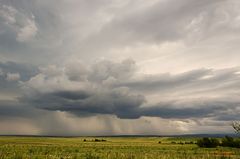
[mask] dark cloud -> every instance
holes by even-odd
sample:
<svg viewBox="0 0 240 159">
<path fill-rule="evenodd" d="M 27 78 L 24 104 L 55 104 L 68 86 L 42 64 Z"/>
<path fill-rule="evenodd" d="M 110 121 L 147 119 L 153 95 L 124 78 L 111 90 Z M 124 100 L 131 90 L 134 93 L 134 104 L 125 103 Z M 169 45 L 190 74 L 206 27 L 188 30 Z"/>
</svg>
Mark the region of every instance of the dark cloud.
<svg viewBox="0 0 240 159">
<path fill-rule="evenodd" d="M 73 114 L 79 115 L 88 114 L 92 115 L 101 114 L 110 114 L 116 115 L 121 118 L 139 118 L 138 114 L 134 114 L 136 110 L 140 105 L 144 103 L 145 99 L 142 95 L 137 95 L 124 92 L 120 89 L 116 89 L 114 90 L 109 90 L 106 92 L 94 92 L 94 94 L 88 95 L 84 94 L 80 92 L 72 92 L 68 91 L 62 92 L 56 92 L 44 94 L 38 94 L 34 96 L 23 98 L 22 101 L 28 104 L 36 107 L 40 109 L 43 109 L 55 111 L 57 110 L 69 112 Z"/>
<path fill-rule="evenodd" d="M 73 100 L 81 99 L 85 99 L 89 97 L 90 96 L 89 93 L 85 92 L 78 92 L 80 91 L 76 92 L 61 91 L 59 92 L 57 92 L 53 94 L 53 95 L 68 99 Z"/>
<path fill-rule="evenodd" d="M 32 118 L 38 114 L 39 112 L 37 109 L 31 106 L 30 107 L 26 105 L 23 103 L 19 103 L 15 101 L 5 101 L 1 100 L 0 103 L 0 118 L 4 119 L 5 118 L 21 117 L 26 118 Z"/>
<path fill-rule="evenodd" d="M 67 68 L 63 69 L 57 69 L 53 67 L 42 69 L 43 72 L 24 83 L 24 87 L 32 94 L 27 94 L 21 98 L 22 101 L 38 108 L 47 110 L 69 112 L 78 116 L 102 114 L 115 115 L 120 118 L 132 119 L 144 116 L 179 119 L 217 117 L 221 117 L 223 113 L 228 113 L 228 110 L 234 111 L 239 105 L 238 95 L 234 93 L 237 91 L 239 78 L 238 69 L 236 68 L 221 70 L 211 70 L 203 69 L 195 70 L 174 75 L 169 74 L 153 75 L 151 76 L 135 72 L 135 66 L 133 60 L 125 60 L 119 63 L 103 60 L 96 63 L 86 72 L 81 72 L 86 76 L 85 80 L 73 81 L 67 77 L 68 73 L 66 72 Z M 154 100 L 159 101 L 155 104 L 150 104 L 147 97 L 149 90 L 155 94 L 159 91 L 159 95 Z M 210 97 L 213 92 L 218 92 L 218 96 Z M 68 83 L 69 87 L 61 87 L 63 83 Z M 171 95 L 178 93 L 176 97 Z M 80 71 L 73 69 L 78 73 Z M 236 86 L 235 90 L 232 86 Z M 82 76 L 80 73 L 78 76 Z"/>
<path fill-rule="evenodd" d="M 184 130 L 192 126 L 208 124 L 214 129 L 221 121 L 225 124 L 232 120 L 239 120 L 239 96 L 240 82 L 239 53 L 239 28 L 240 24 L 239 15 L 240 3 L 235 0 L 157 0 L 153 1 L 135 0 L 117 1 L 107 0 L 69 0 L 65 1 L 51 0 L 0 0 L 0 73 L 0 127 L 8 129 L 8 121 L 17 125 L 20 120 L 30 131 L 37 130 L 38 134 L 64 133 L 71 129 L 72 133 L 87 122 L 92 121 L 93 129 L 89 128 L 89 132 L 99 129 L 103 132 L 125 132 L 133 127 L 135 132 L 143 132 L 147 129 L 154 132 L 158 132 L 159 122 L 167 125 L 174 121 L 174 128 Z M 141 127 L 142 122 L 147 124 Z M 124 126 L 120 127 L 122 121 Z M 52 125 L 57 125 L 54 129 Z"/>
<path fill-rule="evenodd" d="M 147 105 L 143 106 L 145 100 L 142 95 L 136 95 L 117 93 L 114 91 L 106 93 L 102 92 L 88 97 L 83 99 L 82 96 L 77 98 L 78 94 L 74 95 L 74 98 L 72 98 L 73 92 L 65 92 L 65 94 L 70 94 L 72 95 L 67 97 L 55 96 L 60 93 L 48 94 L 36 97 L 36 99 L 32 98 L 26 101 L 31 105 L 37 106 L 37 108 L 55 111 L 57 110 L 69 112 L 78 116 L 86 115 L 86 114 L 90 115 L 103 114 L 115 115 L 120 118 L 130 119 L 134 119 L 139 118 L 142 116 L 158 117 L 170 119 L 180 119 L 197 118 L 201 118 L 212 117 L 227 120 L 226 116 L 230 119 L 240 119 L 235 112 L 233 117 L 229 111 L 233 112 L 236 111 L 240 105 L 240 101 L 234 101 L 236 102 L 220 99 L 210 100 L 204 99 L 193 100 L 187 102 L 179 100 L 180 101 L 165 102 L 159 103 L 153 106 L 151 105 Z"/>
<path fill-rule="evenodd" d="M 167 103 L 159 103 L 158 105 L 145 108 L 142 108 L 141 113 L 142 111 L 142 115 L 147 116 L 156 116 L 164 118 L 180 118 L 184 119 L 193 118 L 200 118 L 213 117 L 217 118 L 225 114 L 225 116 L 230 116 L 230 113 L 227 111 L 235 111 L 238 109 L 240 102 L 238 101 L 232 102 L 234 101 L 230 101 L 219 99 L 212 100 L 211 98 L 210 100 L 204 99 L 199 99 L 196 101 L 197 100 L 193 101 L 184 103 L 173 102 Z M 191 107 L 186 107 L 186 105 L 190 106 Z"/>
<path fill-rule="evenodd" d="M 21 87 L 24 94 L 17 100 L 21 104 L 29 106 L 24 108 L 22 112 L 29 112 L 24 109 L 34 108 L 52 111 L 59 111 L 68 112 L 77 116 L 93 116 L 99 114 L 114 115 L 122 119 L 136 119 L 145 116 L 171 119 L 206 118 L 227 119 L 225 114 L 235 110 L 239 107 L 239 102 L 235 93 L 238 86 L 239 77 L 238 68 L 219 70 L 200 69 L 173 75 L 169 74 L 151 75 L 143 74 L 136 72 L 136 66 L 133 60 L 128 59 L 121 62 L 117 62 L 101 60 L 92 65 L 87 67 L 83 65 L 67 65 L 63 68 L 59 68 L 54 66 L 39 69 L 39 73 L 37 74 L 26 66 L 13 63 L 9 63 L 1 64 L 2 72 L 14 70 L 20 74 L 24 72 L 25 79 L 31 78 L 22 82 Z M 148 92 L 159 92 L 158 99 L 153 99 L 159 102 L 153 104 L 149 101 Z M 219 97 L 212 97 L 205 94 L 218 92 Z M 170 96 L 175 93 L 176 90 L 178 94 L 178 98 Z M 8 111 L 7 107 L 3 107 L 6 115 Z M 76 75 L 74 80 L 71 78 L 75 73 Z M 167 95 L 170 99 L 165 99 Z M 9 110 L 14 110 L 10 106 Z M 71 69 L 71 74 L 68 73 Z M 22 107 L 17 107 L 17 110 Z"/>
<path fill-rule="evenodd" d="M 38 73 L 38 68 L 36 66 L 29 64 L 19 63 L 8 61 L 6 62 L 0 62 L 0 67 L 3 73 L 4 74 L 6 75 L 8 73 L 19 73 L 21 77 L 20 80 L 25 81 L 29 80 L 32 77 Z"/>
<path fill-rule="evenodd" d="M 13 62 L 7 61 L 9 62 L 0 62 L 0 98 L 2 95 L 6 96 L 10 96 L 14 94 L 21 94 L 20 85 L 19 86 L 20 81 L 25 82 L 23 81 L 28 81 L 31 77 L 35 75 L 39 72 L 37 67 L 30 64 L 26 64 Z"/>
</svg>

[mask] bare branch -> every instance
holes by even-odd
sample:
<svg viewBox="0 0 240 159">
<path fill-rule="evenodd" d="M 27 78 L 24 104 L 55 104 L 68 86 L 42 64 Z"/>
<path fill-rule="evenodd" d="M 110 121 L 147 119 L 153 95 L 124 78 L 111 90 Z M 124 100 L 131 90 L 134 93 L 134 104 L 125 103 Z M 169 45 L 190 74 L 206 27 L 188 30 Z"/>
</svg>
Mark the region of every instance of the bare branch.
<svg viewBox="0 0 240 159">
<path fill-rule="evenodd" d="M 236 132 L 236 133 L 240 133 L 240 121 L 234 121 L 232 124 L 232 126 Z"/>
</svg>

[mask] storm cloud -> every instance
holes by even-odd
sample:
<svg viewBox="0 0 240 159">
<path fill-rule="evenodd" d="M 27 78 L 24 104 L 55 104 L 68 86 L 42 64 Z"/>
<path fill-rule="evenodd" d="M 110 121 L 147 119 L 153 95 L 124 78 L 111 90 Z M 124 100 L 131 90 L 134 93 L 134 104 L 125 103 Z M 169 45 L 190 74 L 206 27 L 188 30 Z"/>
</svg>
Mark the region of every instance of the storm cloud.
<svg viewBox="0 0 240 159">
<path fill-rule="evenodd" d="M 228 110 L 236 111 L 239 106 L 239 101 L 237 92 L 239 88 L 239 81 L 240 77 L 238 73 L 238 69 L 234 68 L 225 70 L 211 70 L 203 69 L 195 70 L 174 75 L 168 74 L 151 75 L 135 72 L 136 68 L 135 64 L 132 60 L 128 59 L 121 62 L 104 61 L 99 61 L 91 66 L 88 66 L 88 71 L 77 75 L 80 77 L 85 76 L 85 79 L 73 80 L 68 75 L 67 66 L 58 70 L 53 67 L 42 69 L 43 71 L 22 84 L 22 88 L 27 92 L 32 92 L 22 97 L 21 100 L 40 109 L 44 109 L 54 111 L 65 111 L 80 116 L 85 114 L 89 115 L 104 114 L 115 115 L 120 118 L 139 118 L 142 116 L 148 116 L 166 118 L 176 118 L 185 119 L 189 118 L 212 117 L 216 118 L 221 116 L 222 112 L 228 112 Z M 151 95 L 157 96 L 152 100 Z M 76 73 L 81 72 L 75 69 Z M 159 93 L 158 97 L 155 93 Z M 150 101 L 155 101 L 155 104 Z M 79 67 L 80 70 L 84 69 Z"/>
<path fill-rule="evenodd" d="M 34 0 L 30 2 L 26 0 L 0 0 L 0 130 L 2 134 L 91 135 L 134 134 L 163 134 L 186 133 L 227 133 L 232 132 L 230 122 L 239 119 L 240 107 L 240 68 L 239 64 L 240 4 L 237 0 L 155 0 L 151 1 L 137 0 L 90 0 L 65 0 L 61 1 L 53 0 Z M 85 121 L 89 122 L 89 126 L 84 126 Z"/>
</svg>

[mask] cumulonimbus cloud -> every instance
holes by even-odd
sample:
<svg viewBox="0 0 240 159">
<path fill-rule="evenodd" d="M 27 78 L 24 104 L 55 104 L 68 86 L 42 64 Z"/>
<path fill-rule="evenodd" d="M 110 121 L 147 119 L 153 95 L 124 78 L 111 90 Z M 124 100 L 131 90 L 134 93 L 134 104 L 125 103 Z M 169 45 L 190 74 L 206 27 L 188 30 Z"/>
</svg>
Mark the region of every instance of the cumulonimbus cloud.
<svg viewBox="0 0 240 159">
<path fill-rule="evenodd" d="M 191 124 L 204 125 L 204 133 L 209 131 L 211 125 L 211 132 L 215 131 L 216 126 L 225 125 L 227 130 L 232 129 L 227 123 L 232 120 L 239 120 L 239 66 L 239 50 L 240 2 L 235 0 L 156 0 L 152 1 L 136 0 L 115 1 L 109 0 L 71 0 L 67 1 L 51 0 L 35 0 L 30 2 L 26 0 L 0 0 L 0 104 L 1 130 L 6 129 L 9 133 L 21 119 L 23 125 L 33 124 L 32 128 L 42 132 L 60 131 L 64 133 L 68 130 L 84 132 L 85 128 L 77 129 L 80 124 L 93 118 L 98 122 L 93 125 L 91 131 L 96 132 L 96 125 L 101 125 L 101 130 L 113 132 L 112 128 L 121 129 L 119 123 L 123 122 L 122 132 L 130 131 L 134 127 L 136 133 L 146 131 L 150 133 L 157 129 L 162 132 L 167 124 L 159 124 L 163 119 L 167 123 L 176 122 L 174 126 L 170 126 L 166 129 L 173 131 L 170 127 L 178 128 L 184 131 L 188 126 L 193 129 Z M 203 128 L 198 127 L 190 132 L 198 132 Z M 104 122 L 99 124 L 99 115 Z M 138 126 L 146 122 L 144 128 Z M 128 127 L 129 122 L 135 123 Z M 121 60 L 129 57 L 133 59 Z M 149 126 L 154 122 L 153 127 Z M 38 130 L 41 126 L 42 130 Z"/>
<path fill-rule="evenodd" d="M 229 110 L 234 111 L 239 111 L 238 109 L 240 102 L 236 93 L 239 88 L 239 83 L 240 77 L 238 73 L 239 68 L 234 68 L 222 70 L 212 70 L 204 69 L 194 70 L 174 75 L 169 74 L 149 75 L 138 73 L 134 62 L 128 59 L 121 62 L 115 62 L 106 60 L 100 61 L 91 66 L 87 66 L 81 65 L 81 67 L 86 67 L 88 71 L 79 71 L 74 68 L 76 72 L 75 77 L 80 77 L 84 76 L 85 78 L 71 78 L 73 72 L 69 75 L 69 68 L 55 68 L 51 67 L 43 69 L 40 73 L 33 77 L 28 81 L 22 83 L 22 87 L 27 93 L 19 99 L 22 102 L 40 109 L 55 111 L 64 111 L 69 112 L 78 116 L 85 115 L 105 114 L 114 115 L 120 118 L 138 118 L 142 116 L 146 116 L 166 118 L 176 118 L 185 119 L 189 118 L 210 117 L 217 118 L 223 115 L 223 112 L 229 113 Z M 148 102 L 152 94 L 158 94 L 154 103 Z M 78 69 L 83 70 L 83 68 Z"/>
</svg>

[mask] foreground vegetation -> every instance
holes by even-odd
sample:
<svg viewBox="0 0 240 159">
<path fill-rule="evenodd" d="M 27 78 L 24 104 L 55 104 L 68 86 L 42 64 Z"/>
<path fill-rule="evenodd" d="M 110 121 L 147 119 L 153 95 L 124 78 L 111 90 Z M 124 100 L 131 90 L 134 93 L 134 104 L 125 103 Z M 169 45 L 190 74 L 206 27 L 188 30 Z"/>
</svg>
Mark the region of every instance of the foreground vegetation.
<svg viewBox="0 0 240 159">
<path fill-rule="evenodd" d="M 214 138 L 209 138 L 205 137 L 201 139 L 200 138 L 197 142 L 197 145 L 200 147 L 210 148 L 214 148 L 220 146 L 225 147 L 229 147 L 240 148 L 240 139 L 234 139 L 234 138 L 229 136 L 225 136 L 225 137 L 220 139 Z"/>
<path fill-rule="evenodd" d="M 118 137 L 96 138 L 87 137 L 89 138 L 80 137 L 76 138 L 61 138 L 39 137 L 0 137 L 0 159 L 79 159 L 149 159 L 240 159 L 240 149 L 238 148 L 225 147 L 207 148 L 199 148 L 196 144 L 199 138 L 192 138 L 188 137 L 184 138 L 151 137 Z"/>
</svg>

